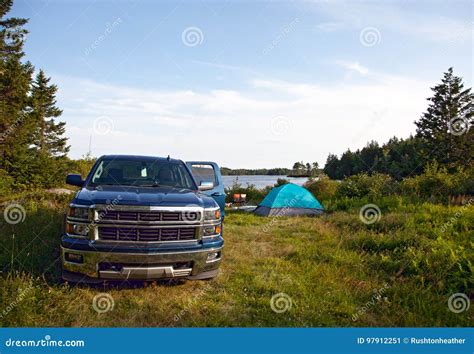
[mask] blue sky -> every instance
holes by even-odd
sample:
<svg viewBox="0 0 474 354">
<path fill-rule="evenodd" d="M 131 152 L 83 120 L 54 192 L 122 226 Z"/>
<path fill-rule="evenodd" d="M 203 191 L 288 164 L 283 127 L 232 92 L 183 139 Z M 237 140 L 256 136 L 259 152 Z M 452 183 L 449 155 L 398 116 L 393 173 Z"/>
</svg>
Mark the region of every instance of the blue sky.
<svg viewBox="0 0 474 354">
<path fill-rule="evenodd" d="M 72 157 L 79 157 L 88 151 L 91 136 L 93 154 L 126 153 L 172 156 L 184 159 L 210 159 L 230 167 L 290 167 L 297 160 L 324 162 L 329 152 L 340 154 L 348 148 L 359 148 L 372 138 L 382 143 L 392 136 L 406 137 L 415 130 L 413 122 L 425 109 L 430 87 L 437 83 L 446 69 L 452 65 L 468 86 L 472 86 L 472 59 L 473 29 L 472 6 L 471 1 L 407 1 L 361 2 L 323 1 L 308 2 L 198 1 L 172 1 L 162 2 L 134 0 L 60 1 L 16 0 L 12 15 L 30 18 L 26 54 L 35 67 L 44 69 L 59 87 L 58 104 L 64 111 L 62 118 L 66 122 Z"/>
</svg>

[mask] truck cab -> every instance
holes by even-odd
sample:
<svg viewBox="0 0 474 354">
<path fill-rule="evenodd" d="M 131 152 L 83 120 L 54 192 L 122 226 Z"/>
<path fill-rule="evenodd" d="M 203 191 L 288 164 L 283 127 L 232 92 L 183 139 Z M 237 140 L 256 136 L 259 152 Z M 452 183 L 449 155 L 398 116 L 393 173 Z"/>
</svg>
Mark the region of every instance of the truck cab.
<svg viewBox="0 0 474 354">
<path fill-rule="evenodd" d="M 145 156 L 107 155 L 98 159 L 84 181 L 80 175 L 68 175 L 66 183 L 81 187 L 70 204 L 61 241 L 63 276 L 65 281 L 96 283 L 105 281 L 150 280 L 165 278 L 210 279 L 217 276 L 222 257 L 224 243 L 222 229 L 225 194 L 219 167 L 215 162 L 199 161 L 184 162 L 176 159 Z"/>
</svg>

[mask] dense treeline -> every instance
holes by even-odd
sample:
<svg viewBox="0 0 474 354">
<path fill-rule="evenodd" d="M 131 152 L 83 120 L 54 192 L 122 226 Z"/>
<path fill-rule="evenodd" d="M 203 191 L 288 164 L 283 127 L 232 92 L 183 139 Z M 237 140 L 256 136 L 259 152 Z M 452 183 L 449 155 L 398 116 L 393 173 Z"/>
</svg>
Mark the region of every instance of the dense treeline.
<svg viewBox="0 0 474 354">
<path fill-rule="evenodd" d="M 267 169 L 263 168 L 259 169 L 231 169 L 226 167 L 222 167 L 221 170 L 222 175 L 271 175 L 275 176 L 282 175 L 290 176 L 295 175 L 315 176 L 320 172 L 319 167 L 317 162 L 309 163 L 305 163 L 302 161 L 294 163 L 294 164 L 292 169 L 284 168 L 275 168 Z"/>
<path fill-rule="evenodd" d="M 24 27 L 27 19 L 6 17 L 12 6 L 12 0 L 2 0 L 0 8 L 0 191 L 7 190 L 12 186 L 19 187 L 29 187 L 33 186 L 46 187 L 57 184 L 58 179 L 62 181 L 65 168 L 68 162 L 67 155 L 69 148 L 65 136 L 65 123 L 57 120 L 63 112 L 56 106 L 56 97 L 57 88 L 41 69 L 35 75 L 35 69 L 30 62 L 24 60 L 23 47 L 27 31 Z"/>
<path fill-rule="evenodd" d="M 474 132 L 471 128 L 473 121 L 473 95 L 470 88 L 465 89 L 461 78 L 454 75 L 451 67 L 444 75 L 441 83 L 432 88 L 433 96 L 428 98 L 429 104 L 427 110 L 416 123 L 416 135 L 405 139 L 393 138 L 381 146 L 374 140 L 362 149 L 354 152 L 348 150 L 339 157 L 330 153 L 328 157 L 323 171 L 332 179 L 341 179 L 361 173 L 380 173 L 389 175 L 397 180 L 422 173 L 427 165 L 435 162 L 440 166 L 446 167 L 447 171 L 453 172 L 460 168 L 472 165 L 474 156 Z"/>
<path fill-rule="evenodd" d="M 224 175 L 287 175 L 289 174 L 293 171 L 287 168 L 280 168 L 264 169 L 266 168 L 258 169 L 231 169 L 226 167 L 222 167 L 221 170 L 221 174 Z"/>
</svg>

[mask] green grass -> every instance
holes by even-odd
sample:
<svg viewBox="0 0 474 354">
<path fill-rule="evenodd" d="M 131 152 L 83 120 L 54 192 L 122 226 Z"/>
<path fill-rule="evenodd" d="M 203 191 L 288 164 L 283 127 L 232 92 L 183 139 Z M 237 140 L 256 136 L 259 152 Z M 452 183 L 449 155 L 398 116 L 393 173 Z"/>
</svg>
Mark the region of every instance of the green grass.
<svg viewBox="0 0 474 354">
<path fill-rule="evenodd" d="M 12 226 L 1 219 L 0 265 L 3 271 L 0 281 L 0 326 L 8 326 L 239 326 L 472 326 L 473 307 L 457 315 L 448 309 L 448 298 L 459 291 L 473 297 L 473 235 L 474 213 L 473 209 L 430 204 L 406 205 L 400 200 L 391 204 L 380 202 L 383 216 L 376 224 L 366 225 L 359 220 L 359 204 L 317 218 L 303 217 L 269 219 L 242 213 L 228 213 L 224 228 L 226 244 L 221 274 L 213 281 L 164 282 L 112 287 L 71 286 L 60 282 L 59 242 L 63 215 L 68 198 L 40 194 L 18 197 L 26 210 L 25 221 Z M 110 294 L 114 301 L 114 308 L 106 313 L 97 314 L 92 305 L 94 297 L 103 292 Z M 292 307 L 283 313 L 275 313 L 270 306 L 272 297 L 280 293 L 288 294 Z M 449 227 L 443 228 L 450 219 Z"/>
</svg>

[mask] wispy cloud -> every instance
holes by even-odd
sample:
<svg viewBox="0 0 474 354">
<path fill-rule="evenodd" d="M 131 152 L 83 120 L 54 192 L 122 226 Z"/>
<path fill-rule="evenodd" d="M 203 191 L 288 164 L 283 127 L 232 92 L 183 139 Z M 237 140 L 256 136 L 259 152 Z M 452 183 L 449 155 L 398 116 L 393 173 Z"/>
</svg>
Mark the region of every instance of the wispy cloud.
<svg viewBox="0 0 474 354">
<path fill-rule="evenodd" d="M 104 84 L 82 79 L 53 78 L 62 89 L 58 98 L 67 122 L 67 133 L 72 143 L 72 156 L 78 157 L 87 151 L 90 136 L 92 136 L 93 153 L 97 155 L 108 153 L 129 153 L 176 156 L 185 159 L 216 159 L 222 164 L 233 167 L 290 166 L 296 160 L 318 161 L 323 164 L 329 152 L 340 153 L 348 147 L 355 148 L 372 139 L 383 141 L 394 135 L 406 136 L 413 131 L 413 122 L 424 109 L 429 84 L 412 79 L 389 76 L 372 72 L 360 65 L 347 65 L 349 69 L 368 74 L 365 82 L 354 83 L 342 81 L 330 86 L 268 79 L 251 81 L 245 90 L 208 90 L 200 92 L 189 90 L 150 90 Z M 113 121 L 113 130 L 107 135 L 97 135 L 93 129 L 95 119 L 105 116 Z M 276 117 L 284 117 L 287 122 L 291 122 L 292 129 L 284 134 L 275 135 L 272 131 L 272 123 Z M 259 159 L 255 154 L 256 149 L 263 151 L 268 148 L 270 143 L 272 152 Z"/>
<path fill-rule="evenodd" d="M 258 73 L 249 68 L 240 66 L 224 64 L 216 62 L 207 61 L 195 60 L 190 60 L 191 63 L 205 66 L 221 70 L 225 70 L 234 71 L 244 72 L 250 74 L 258 75 Z"/>
<path fill-rule="evenodd" d="M 361 65 L 357 62 L 343 61 L 337 61 L 336 64 L 352 72 L 355 72 L 359 74 L 364 76 L 368 74 L 369 73 L 369 69 Z"/>
<path fill-rule="evenodd" d="M 342 22 L 323 22 L 316 25 L 316 29 L 323 32 L 336 32 L 346 28 L 347 26 Z"/>
<path fill-rule="evenodd" d="M 319 13 L 324 13 L 333 20 L 321 25 L 317 28 L 330 32 L 348 29 L 360 30 L 368 26 L 373 26 L 383 30 L 387 30 L 412 36 L 431 41 L 437 41 L 461 43 L 468 42 L 472 37 L 472 22 L 451 18 L 446 16 L 434 15 L 424 12 L 405 11 L 398 2 L 393 3 L 359 2 L 340 1 L 336 2 L 317 2 L 313 6 Z"/>
</svg>

